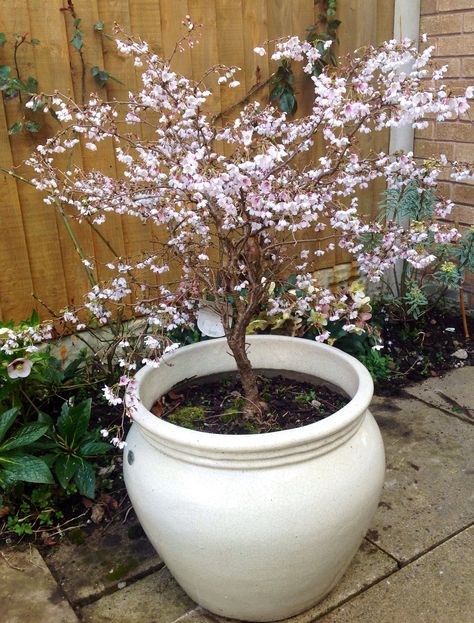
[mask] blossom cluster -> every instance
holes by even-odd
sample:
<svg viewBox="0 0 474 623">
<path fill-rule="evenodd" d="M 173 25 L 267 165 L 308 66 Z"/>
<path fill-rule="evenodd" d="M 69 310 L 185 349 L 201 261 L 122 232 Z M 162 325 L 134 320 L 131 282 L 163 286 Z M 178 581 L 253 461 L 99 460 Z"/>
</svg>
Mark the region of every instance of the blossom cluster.
<svg viewBox="0 0 474 623">
<path fill-rule="evenodd" d="M 46 323 L 41 325 L 27 325 L 18 327 L 8 326 L 4 326 L 0 327 L 0 365 L 4 366 L 6 374 L 10 379 L 23 378 L 27 377 L 31 372 L 34 362 L 34 354 L 40 350 L 41 343 L 51 339 L 53 329 L 50 324 Z"/>
<path fill-rule="evenodd" d="M 453 119 L 467 111 L 474 92 L 469 86 L 461 96 L 452 96 L 443 81 L 445 70 L 431 67 L 431 47 L 419 53 L 412 41 L 393 41 L 358 51 L 348 64 L 311 77 L 315 97 L 310 114 L 293 120 L 273 107 L 250 101 L 235 118 L 218 124 L 204 111 L 212 93 L 203 80 L 195 82 L 174 71 L 170 59 L 163 59 L 146 44 L 121 34 L 117 38 L 119 52 L 132 56 L 137 67 L 143 67 L 141 88 L 124 102 L 106 102 L 94 95 L 84 107 L 65 96 L 55 95 L 56 110 L 64 125 L 59 133 L 39 146 L 28 162 L 35 171 L 34 185 L 43 192 L 47 204 L 60 204 L 80 220 L 89 219 L 98 227 L 112 214 L 125 214 L 150 225 L 156 233 L 154 250 L 132 258 L 118 257 L 107 265 L 113 276 L 105 283 L 96 285 L 88 295 L 84 308 L 101 324 L 106 324 L 117 308 L 127 306 L 148 320 L 150 338 L 142 344 L 151 352 L 143 361 L 158 366 L 169 343 L 161 337 L 170 331 L 194 324 L 201 300 L 232 301 L 232 311 L 222 304 L 222 319 L 229 342 L 234 346 L 263 306 L 275 314 L 284 312 L 289 303 L 288 275 L 296 270 L 296 290 L 305 293 L 292 301 L 302 313 L 313 312 L 320 342 L 329 339 L 324 320 L 345 318 L 345 331 L 360 330 L 367 312 L 365 297 L 337 295 L 317 285 L 313 271 L 318 258 L 338 247 L 351 253 L 368 279 L 377 281 L 402 258 L 421 271 L 436 259 L 422 244 L 429 236 L 441 244 L 456 242 L 460 235 L 456 228 L 442 222 L 453 206 L 439 196 L 432 216 L 406 228 L 395 218 L 371 221 L 359 208 L 357 193 L 379 178 L 385 180 L 388 188 L 404 188 L 415 182 L 421 194 L 435 189 L 439 176 L 448 174 L 458 181 L 473 175 L 468 166 L 445 159 L 420 161 L 411 153 L 375 153 L 366 149 L 363 135 L 405 125 L 423 129 L 431 116 L 438 121 Z M 103 144 L 112 145 L 123 172 L 118 178 L 99 170 L 87 171 L 71 163 L 67 169 L 60 165 L 62 154 L 81 145 L 99 151 Z M 311 44 L 292 37 L 276 42 L 272 59 L 302 62 L 309 76 L 320 52 Z M 212 67 L 205 75 L 217 74 L 219 85 L 235 88 L 237 68 Z M 323 154 L 303 169 L 297 165 L 300 155 L 311 150 L 317 139 L 323 143 Z M 130 384 L 129 375 L 117 387 L 105 389 L 112 403 L 122 401 L 121 388 Z M 275 297 L 268 287 L 269 282 L 286 291 L 284 297 Z M 152 128 L 152 138 L 143 138 L 142 127 Z M 67 319 L 78 322 L 78 314 L 69 311 Z M 185 26 L 190 33 L 195 28 L 188 17 Z M 257 47 L 254 52 L 263 56 L 267 48 Z"/>
</svg>

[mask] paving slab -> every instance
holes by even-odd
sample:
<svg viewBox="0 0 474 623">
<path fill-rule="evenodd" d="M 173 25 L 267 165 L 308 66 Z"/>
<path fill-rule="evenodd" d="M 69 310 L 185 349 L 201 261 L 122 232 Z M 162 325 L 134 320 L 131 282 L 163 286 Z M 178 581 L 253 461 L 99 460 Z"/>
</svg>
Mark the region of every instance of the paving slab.
<svg viewBox="0 0 474 623">
<path fill-rule="evenodd" d="M 168 617 L 176 615 L 176 610 L 169 607 L 173 602 L 183 603 L 184 593 L 164 569 L 153 575 L 138 581 L 127 589 L 103 598 L 94 604 L 83 609 L 85 620 L 97 623 L 104 623 L 112 620 L 116 623 L 122 622 L 122 618 L 107 618 L 115 612 L 127 611 L 127 623 L 149 623 L 170 623 L 175 620 Z M 287 621 L 294 623 L 304 623 L 312 621 L 318 616 L 328 611 L 375 582 L 385 577 L 398 568 L 396 562 L 365 539 L 351 566 L 337 587 L 319 604 L 310 610 Z M 186 597 L 184 603 L 192 606 L 178 613 L 179 618 L 185 614 L 190 623 L 203 623 L 210 617 L 215 622 L 217 618 L 224 623 L 229 620 L 210 614 L 205 610 L 197 606 Z"/>
<path fill-rule="evenodd" d="M 466 366 L 447 372 L 444 376 L 430 378 L 420 383 L 407 387 L 405 391 L 412 396 L 420 399 L 432 405 L 446 410 L 461 417 L 474 418 L 474 366 Z"/>
<path fill-rule="evenodd" d="M 474 610 L 474 555 L 474 527 L 464 531 L 384 580 L 322 618 L 317 619 L 319 623 L 472 623 Z"/>
<path fill-rule="evenodd" d="M 79 623 L 76 615 L 61 591 L 36 548 L 31 547 L 23 551 L 8 549 L 0 549 L 0 620 L 5 623 Z"/>
<path fill-rule="evenodd" d="M 288 623 L 309 623 L 366 588 L 397 570 L 399 565 L 394 560 L 365 539 L 349 568 L 338 584 L 325 599 L 309 610 L 294 617 L 287 619 Z"/>
<path fill-rule="evenodd" d="M 59 548 L 49 550 L 45 555 L 45 559 L 71 603 L 77 605 L 88 603 L 106 593 L 114 591 L 120 586 L 157 570 L 163 564 L 138 524 L 135 520 L 124 524 L 119 521 L 95 530 L 90 536 L 76 535 L 79 543 L 69 543 L 65 540 Z"/>
<path fill-rule="evenodd" d="M 387 469 L 381 503 L 367 536 L 371 540 L 402 563 L 406 563 L 472 523 L 474 519 L 474 457 L 472 453 L 472 446 L 474 439 L 474 426 L 414 399 L 377 398 L 372 403 L 371 410 L 379 424 L 385 443 Z"/>
<path fill-rule="evenodd" d="M 103 597 L 96 602 L 83 608 L 81 612 L 81 617 L 84 623 L 171 623 L 196 607 L 194 603 L 184 592 L 175 581 L 165 567 L 158 571 L 117 592 Z"/>
</svg>

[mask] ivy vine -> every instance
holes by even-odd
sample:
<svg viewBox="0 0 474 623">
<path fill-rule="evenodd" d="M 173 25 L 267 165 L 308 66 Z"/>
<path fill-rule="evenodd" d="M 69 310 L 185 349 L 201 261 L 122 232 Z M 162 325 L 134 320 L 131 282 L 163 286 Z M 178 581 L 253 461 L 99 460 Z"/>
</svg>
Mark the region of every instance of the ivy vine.
<svg viewBox="0 0 474 623">
<path fill-rule="evenodd" d="M 4 32 L 0 32 L 0 49 L 5 47 L 8 43 L 13 43 L 13 62 L 11 66 L 7 64 L 0 64 L 0 90 L 5 100 L 18 99 L 22 113 L 21 117 L 8 128 L 8 134 L 13 135 L 25 131 L 31 133 L 38 133 L 41 128 L 40 122 L 34 118 L 34 113 L 48 110 L 52 116 L 56 118 L 54 108 L 50 106 L 49 98 L 39 92 L 37 79 L 30 75 L 25 79 L 21 76 L 20 68 L 21 64 L 19 59 L 21 48 L 26 45 L 36 46 L 41 43 L 38 39 L 30 38 L 27 33 L 20 34 L 14 33 L 10 42 Z M 73 21 L 73 31 L 70 43 L 80 56 L 81 66 L 81 98 L 83 102 L 86 95 L 86 81 L 87 67 L 83 53 L 83 49 L 86 44 L 86 34 L 82 24 L 82 19 L 77 15 L 73 1 L 68 0 L 67 6 L 58 10 L 70 14 Z M 94 80 L 100 87 L 104 87 L 109 79 L 122 84 L 118 79 L 97 65 L 93 65 L 89 68 L 90 74 Z M 105 37 L 109 37 L 104 31 L 106 23 L 99 21 L 93 25 L 93 30 Z"/>
<path fill-rule="evenodd" d="M 335 44 L 339 43 L 336 31 L 342 22 L 336 18 L 337 6 L 337 0 L 314 0 L 320 5 L 320 14 L 317 22 L 308 28 L 306 40 L 313 44 L 320 53 L 320 58 L 313 64 L 313 76 L 319 76 L 327 65 L 337 66 L 337 60 L 334 50 Z M 282 111 L 292 115 L 296 113 L 297 107 L 297 102 L 294 90 L 294 74 L 290 62 L 285 60 L 280 65 L 270 80 L 271 89 L 270 94 L 270 101 L 276 102 Z M 324 45 L 328 40 L 332 43 L 327 49 Z"/>
</svg>

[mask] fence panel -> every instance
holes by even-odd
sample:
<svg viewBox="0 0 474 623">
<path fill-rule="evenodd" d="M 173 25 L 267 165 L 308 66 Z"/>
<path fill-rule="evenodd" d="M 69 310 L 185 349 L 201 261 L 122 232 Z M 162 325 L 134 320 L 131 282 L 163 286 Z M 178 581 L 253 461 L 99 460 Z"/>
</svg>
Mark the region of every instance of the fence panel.
<svg viewBox="0 0 474 623">
<path fill-rule="evenodd" d="M 231 119 L 239 110 L 234 107 L 258 81 L 264 82 L 275 68 L 272 62 L 253 54 L 253 48 L 264 41 L 290 34 L 305 36 L 306 28 L 315 22 L 320 6 L 312 0 L 120 0 L 74 0 L 72 5 L 83 37 L 82 57 L 71 43 L 74 33 L 74 17 L 68 9 L 68 0 L 27 0 L 13 3 L 9 0 L 0 0 L 0 31 L 5 33 L 8 42 L 0 50 L 0 65 L 8 65 L 15 71 L 12 50 L 14 33 L 27 33 L 41 42 L 36 46 L 22 45 L 18 52 L 18 68 L 23 79 L 30 75 L 38 79 L 40 91 L 51 92 L 57 89 L 72 94 L 80 100 L 93 90 L 118 100 L 139 83 L 139 74 L 128 61 L 117 54 L 112 41 L 94 28 L 95 22 L 104 21 L 106 33 L 111 31 L 114 22 L 149 42 L 156 51 L 169 54 L 181 32 L 181 21 L 187 13 L 204 27 L 200 45 L 177 56 L 174 68 L 190 77 L 199 78 L 206 67 L 217 62 L 243 67 L 238 89 L 220 88 L 212 77 L 209 86 L 215 91 L 210 104 L 213 113 L 223 112 L 222 120 Z M 81 300 L 89 285 L 64 224 L 64 217 L 53 208 L 44 204 L 39 193 L 33 188 L 0 172 L 0 217 L 1 221 L 0 258 L 0 318 L 18 320 L 29 315 L 35 305 L 45 318 L 49 312 L 39 306 L 32 293 L 54 311 Z M 338 5 L 340 53 L 345 54 L 362 45 L 380 42 L 392 36 L 394 0 L 341 0 Z M 2 101 L 0 108 L 0 167 L 9 170 L 20 165 L 41 141 L 57 129 L 56 121 L 43 117 L 41 130 L 35 134 L 25 132 L 9 135 L 7 130 L 23 116 L 24 110 L 18 98 Z M 149 226 L 140 224 L 134 219 L 116 217 L 101 227 L 104 234 L 120 254 L 133 254 L 150 247 L 152 238 Z M 105 265 L 110 258 L 110 251 L 94 230 L 69 222 L 85 253 L 99 260 L 99 278 L 108 274 Z M 77 163 L 115 175 L 120 174 L 121 165 L 116 161 L 112 144 L 104 143 L 97 152 L 84 151 L 76 156 Z M 327 281 L 347 272 L 344 267 L 351 266 L 351 257 L 338 250 L 323 257 L 321 263 Z M 295 87 L 300 111 L 309 111 L 311 99 L 308 79 L 301 72 L 296 75 Z M 376 184 L 359 195 L 361 205 L 368 214 L 373 211 L 382 187 Z M 104 69 L 113 77 L 101 89 L 92 78 L 90 72 L 92 65 Z M 384 133 L 364 138 L 373 149 L 388 149 L 388 135 Z M 255 96 L 264 101 L 268 99 L 269 89 L 265 87 Z M 317 143 L 313 152 L 306 156 L 306 162 L 322 151 Z"/>
</svg>

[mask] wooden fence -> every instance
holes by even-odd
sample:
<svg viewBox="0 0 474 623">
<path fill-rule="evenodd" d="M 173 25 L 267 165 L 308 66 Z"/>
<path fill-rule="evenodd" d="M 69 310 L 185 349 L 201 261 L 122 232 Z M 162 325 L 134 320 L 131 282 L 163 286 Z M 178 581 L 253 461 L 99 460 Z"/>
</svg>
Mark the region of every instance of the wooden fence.
<svg viewBox="0 0 474 623">
<path fill-rule="evenodd" d="M 175 68 L 186 75 L 197 77 L 210 65 L 218 62 L 243 67 L 238 89 L 219 88 L 214 97 L 215 110 L 224 110 L 243 97 L 255 83 L 257 62 L 264 80 L 274 68 L 252 52 L 253 48 L 264 41 L 288 34 L 305 35 L 306 28 L 314 23 L 320 7 L 312 0 L 74 0 L 74 6 L 84 38 L 83 55 L 86 68 L 85 91 L 106 91 L 109 98 L 118 98 L 138 84 L 139 76 L 128 62 L 116 54 L 114 43 L 92 27 L 98 21 L 105 22 L 105 32 L 110 32 L 114 22 L 146 40 L 158 51 L 169 54 L 181 32 L 181 22 L 186 13 L 204 26 L 201 45 L 178 56 Z M 60 215 L 42 202 L 42 198 L 34 188 L 0 173 L 0 318 L 19 320 L 29 315 L 33 306 L 41 310 L 32 293 L 55 311 L 79 301 L 89 285 Z M 18 64 L 22 77 L 33 76 L 38 80 L 40 91 L 51 93 L 55 90 L 72 93 L 78 98 L 82 97 L 82 67 L 80 55 L 70 42 L 74 34 L 73 18 L 69 12 L 61 10 L 67 6 L 67 0 L 0 0 L 0 31 L 5 33 L 8 42 L 0 49 L 0 64 L 14 66 L 11 41 L 14 33 L 25 34 L 40 41 L 36 46 L 22 45 L 18 53 Z M 380 42 L 392 36 L 394 0 L 339 0 L 338 9 L 340 46 L 339 53 L 344 54 L 362 45 Z M 57 123 L 45 114 L 40 133 L 9 135 L 8 129 L 23 113 L 17 97 L 0 103 L 0 167 L 8 170 L 21 164 L 41 141 L 57 129 Z M 104 224 L 104 233 L 122 254 L 135 253 L 150 241 L 150 230 L 132 219 L 122 218 Z M 105 261 L 108 250 L 94 232 L 74 224 L 73 229 L 86 254 Z M 124 84 L 109 79 L 102 90 L 93 80 L 89 72 L 92 65 L 104 69 Z M 310 104 L 310 88 L 305 90 L 302 76 L 298 74 L 296 82 L 298 102 L 303 112 Z M 376 186 L 361 194 L 361 202 L 367 211 L 372 211 L 381 188 Z M 333 268 L 349 260 L 341 251 L 323 257 L 322 268 Z M 101 154 L 100 167 L 114 174 L 118 169 L 112 150 L 105 157 Z M 388 134 L 370 137 L 374 149 L 388 149 Z M 99 165 L 97 153 L 82 153 L 82 163 L 89 168 Z"/>
</svg>

